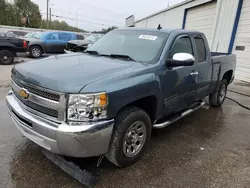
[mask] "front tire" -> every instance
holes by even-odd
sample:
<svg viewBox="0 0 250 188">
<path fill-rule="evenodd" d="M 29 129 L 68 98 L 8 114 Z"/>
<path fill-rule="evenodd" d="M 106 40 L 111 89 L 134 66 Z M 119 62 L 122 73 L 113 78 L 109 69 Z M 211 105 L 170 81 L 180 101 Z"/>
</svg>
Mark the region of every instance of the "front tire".
<svg viewBox="0 0 250 188">
<path fill-rule="evenodd" d="M 34 58 L 38 58 L 42 56 L 42 51 L 41 47 L 37 46 L 32 46 L 29 51 L 31 57 Z"/>
<path fill-rule="evenodd" d="M 0 64 L 7 65 L 12 64 L 14 61 L 14 56 L 11 51 L 6 50 L 2 50 L 1 52 L 0 50 Z"/>
<path fill-rule="evenodd" d="M 228 83 L 226 79 L 223 79 L 221 82 L 218 90 L 210 95 L 209 98 L 210 105 L 214 107 L 220 107 L 223 103 L 226 97 L 227 91 Z"/>
<path fill-rule="evenodd" d="M 115 124 L 114 131 L 110 146 L 106 155 L 107 159 L 117 166 L 122 167 L 130 165 L 136 162 L 142 155 L 146 148 L 151 136 L 151 132 L 152 126 L 150 118 L 147 113 L 143 110 L 139 108 L 135 107 L 128 107 L 121 111 L 115 120 Z"/>
</svg>

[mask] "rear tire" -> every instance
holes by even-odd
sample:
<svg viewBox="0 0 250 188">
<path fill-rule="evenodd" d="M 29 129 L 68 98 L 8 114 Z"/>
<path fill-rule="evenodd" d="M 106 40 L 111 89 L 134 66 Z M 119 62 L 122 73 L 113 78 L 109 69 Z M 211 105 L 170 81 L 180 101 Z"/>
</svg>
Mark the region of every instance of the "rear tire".
<svg viewBox="0 0 250 188">
<path fill-rule="evenodd" d="M 228 83 L 226 79 L 223 79 L 221 82 L 218 90 L 210 95 L 209 98 L 210 105 L 214 107 L 220 107 L 223 103 L 226 97 L 227 91 Z"/>
<path fill-rule="evenodd" d="M 38 58 L 42 56 L 42 51 L 41 47 L 37 46 L 32 46 L 29 51 L 30 56 L 33 58 Z"/>
<path fill-rule="evenodd" d="M 143 110 L 139 108 L 135 107 L 128 107 L 121 111 L 115 119 L 115 125 L 113 135 L 108 152 L 107 152 L 106 156 L 108 160 L 117 166 L 122 167 L 130 165 L 136 162 L 143 154 L 150 139 L 152 126 L 150 118 L 147 113 Z"/>
<path fill-rule="evenodd" d="M 12 52 L 8 50 L 3 50 L 1 51 L 0 52 L 0 64 L 7 65 L 12 64 L 14 61 L 14 56 Z"/>
</svg>

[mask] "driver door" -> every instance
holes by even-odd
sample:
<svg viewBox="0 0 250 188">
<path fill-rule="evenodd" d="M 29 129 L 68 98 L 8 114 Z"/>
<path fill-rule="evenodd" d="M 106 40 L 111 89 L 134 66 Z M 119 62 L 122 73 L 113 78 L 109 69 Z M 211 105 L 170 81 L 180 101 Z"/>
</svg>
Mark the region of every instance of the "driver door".
<svg viewBox="0 0 250 188">
<path fill-rule="evenodd" d="M 164 74 L 162 77 L 162 83 L 163 83 L 162 87 L 164 98 L 164 116 L 169 115 L 172 113 L 179 111 L 186 108 L 195 102 L 197 93 L 197 85 L 198 85 L 196 76 L 195 74 L 196 70 L 195 65 L 190 66 L 186 66 L 168 67 L 166 64 L 166 69 Z M 186 53 L 190 54 L 194 56 L 194 52 L 192 43 L 191 39 L 189 35 L 179 35 L 174 41 L 171 47 L 168 56 L 167 54 L 168 59 L 173 59 L 173 56 L 177 53 Z"/>
</svg>

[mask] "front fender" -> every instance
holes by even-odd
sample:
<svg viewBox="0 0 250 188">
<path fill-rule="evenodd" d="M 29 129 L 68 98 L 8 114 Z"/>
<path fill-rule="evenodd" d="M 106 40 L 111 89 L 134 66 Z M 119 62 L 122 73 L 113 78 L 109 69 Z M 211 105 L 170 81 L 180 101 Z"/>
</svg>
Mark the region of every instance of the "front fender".
<svg viewBox="0 0 250 188">
<path fill-rule="evenodd" d="M 135 75 L 137 76 L 115 78 L 99 81 L 99 83 L 93 83 L 85 87 L 82 92 L 87 91 L 106 91 L 108 94 L 109 103 L 108 106 L 108 116 L 113 119 L 119 111 L 124 107 L 142 98 L 150 96 L 154 96 L 157 100 L 157 105 L 159 108 L 161 99 L 160 97 L 161 92 L 160 83 L 158 78 L 156 74 L 152 73 L 146 73 L 148 74 Z"/>
</svg>

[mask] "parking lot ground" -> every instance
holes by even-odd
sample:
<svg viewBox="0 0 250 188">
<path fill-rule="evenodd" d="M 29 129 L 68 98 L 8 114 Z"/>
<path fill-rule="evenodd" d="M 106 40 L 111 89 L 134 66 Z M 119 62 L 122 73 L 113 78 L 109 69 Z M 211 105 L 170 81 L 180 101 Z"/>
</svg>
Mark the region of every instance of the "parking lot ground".
<svg viewBox="0 0 250 188">
<path fill-rule="evenodd" d="M 232 85 L 231 83 L 229 86 L 229 90 L 236 93 L 239 93 L 250 96 L 250 83 L 237 80 L 235 80 Z"/>
<path fill-rule="evenodd" d="M 151 142 L 145 154 L 139 162 L 129 167 L 120 169 L 113 166 L 105 159 L 99 168 L 93 167 L 92 170 L 97 172 L 100 176 L 101 180 L 95 187 L 162 187 L 193 187 L 191 188 L 210 187 L 245 188 L 250 186 L 250 139 L 249 135 L 250 131 L 250 112 L 244 109 L 235 103 L 227 99 L 221 108 L 213 108 L 206 106 L 164 129 L 153 131 Z M 13 124 L 8 114 L 4 99 L 5 95 L 9 89 L 7 86 L 0 88 L 0 187 L 7 188 L 56 187 L 54 188 L 64 187 L 77 188 L 83 186 L 56 166 L 43 155 L 40 147 L 23 137 Z M 228 96 L 250 107 L 250 102 L 249 98 L 229 91 Z M 94 164 L 96 159 L 74 160 L 86 164 Z"/>
</svg>

